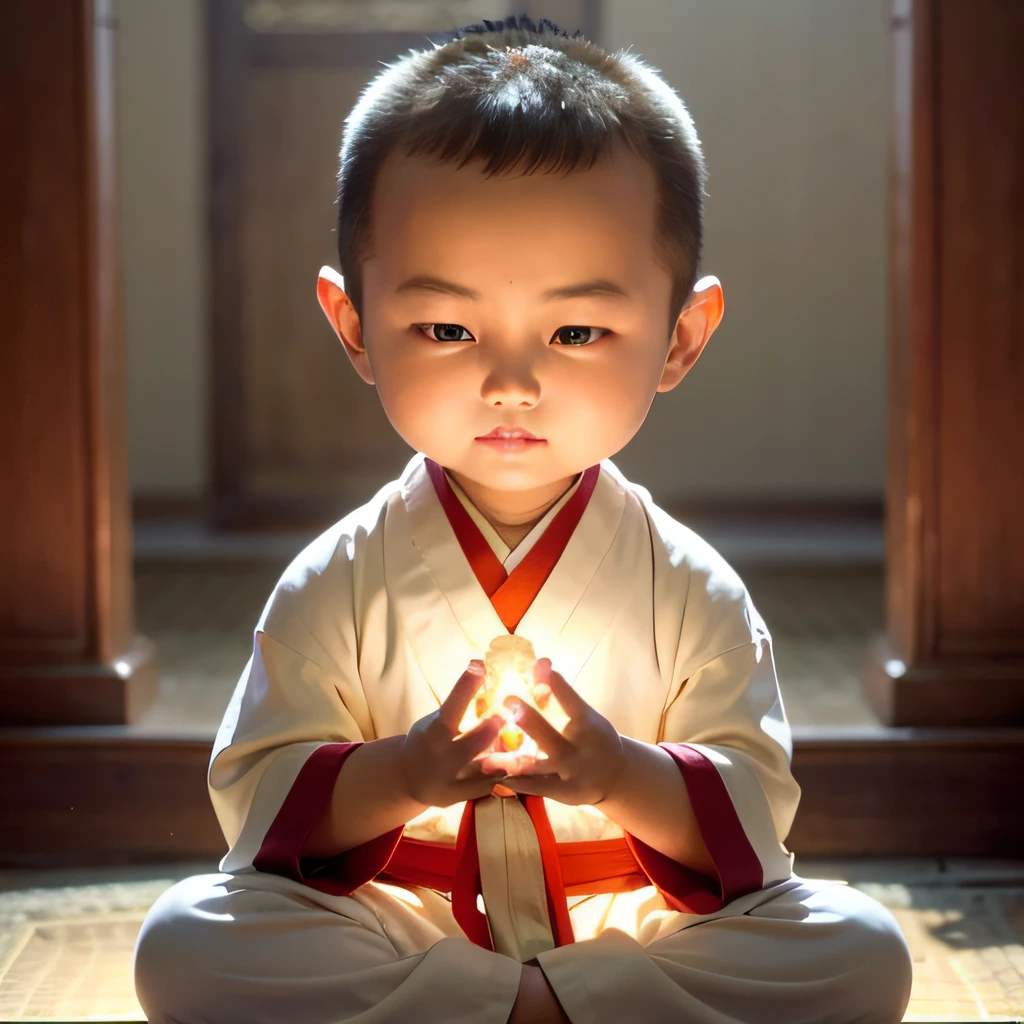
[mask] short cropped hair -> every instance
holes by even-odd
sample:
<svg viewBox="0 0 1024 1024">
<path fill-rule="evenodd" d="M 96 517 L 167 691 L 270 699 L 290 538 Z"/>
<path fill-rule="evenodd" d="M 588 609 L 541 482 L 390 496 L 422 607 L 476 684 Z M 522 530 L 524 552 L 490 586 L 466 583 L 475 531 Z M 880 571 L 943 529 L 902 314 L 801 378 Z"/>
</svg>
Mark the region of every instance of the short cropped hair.
<svg viewBox="0 0 1024 1024">
<path fill-rule="evenodd" d="M 390 153 L 430 157 L 459 166 L 480 161 L 484 174 L 566 172 L 590 167 L 618 143 L 624 143 L 654 169 L 657 191 L 655 256 L 672 276 L 670 324 L 674 324 L 695 283 L 702 247 L 702 212 L 706 167 L 693 121 L 680 98 L 653 68 L 625 50 L 611 55 L 576 32 L 571 36 L 549 21 L 520 16 L 468 26 L 445 37 L 432 37 L 433 50 L 410 51 L 377 75 L 364 91 L 345 122 L 338 179 L 337 246 L 347 294 L 361 316 L 363 293 L 361 263 L 369 254 L 374 186 L 380 169 Z"/>
</svg>

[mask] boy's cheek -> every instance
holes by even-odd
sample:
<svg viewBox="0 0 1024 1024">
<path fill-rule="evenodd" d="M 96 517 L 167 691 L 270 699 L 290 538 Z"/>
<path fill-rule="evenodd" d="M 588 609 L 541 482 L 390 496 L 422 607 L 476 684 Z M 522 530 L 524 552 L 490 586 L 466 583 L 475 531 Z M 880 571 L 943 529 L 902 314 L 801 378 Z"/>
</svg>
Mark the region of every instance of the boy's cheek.
<svg viewBox="0 0 1024 1024">
<path fill-rule="evenodd" d="M 480 414 L 468 408 L 472 393 L 455 385 L 451 379 L 443 379 L 430 367 L 419 373 L 384 375 L 378 379 L 378 393 L 387 416 L 400 435 L 414 449 L 437 453 L 437 442 L 454 441 L 462 434 L 471 433 L 475 418 Z"/>
</svg>

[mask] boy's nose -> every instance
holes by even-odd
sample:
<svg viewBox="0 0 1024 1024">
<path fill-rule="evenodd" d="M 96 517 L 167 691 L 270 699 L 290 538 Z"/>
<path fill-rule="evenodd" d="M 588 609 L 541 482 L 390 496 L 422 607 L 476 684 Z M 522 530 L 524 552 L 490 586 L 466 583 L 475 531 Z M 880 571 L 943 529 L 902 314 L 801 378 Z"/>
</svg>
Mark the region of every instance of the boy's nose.
<svg viewBox="0 0 1024 1024">
<path fill-rule="evenodd" d="M 481 385 L 481 396 L 485 402 L 493 406 L 505 408 L 528 408 L 536 405 L 540 397 L 540 384 L 536 376 L 526 366 L 492 367 Z"/>
</svg>

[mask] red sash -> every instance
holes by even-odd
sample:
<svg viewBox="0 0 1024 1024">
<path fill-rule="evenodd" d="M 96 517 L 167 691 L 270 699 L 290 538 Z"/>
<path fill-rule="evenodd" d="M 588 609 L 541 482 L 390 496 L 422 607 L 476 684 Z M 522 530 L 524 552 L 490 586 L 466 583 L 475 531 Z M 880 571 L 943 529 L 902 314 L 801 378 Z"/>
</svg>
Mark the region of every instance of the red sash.
<svg viewBox="0 0 1024 1024">
<path fill-rule="evenodd" d="M 555 843 L 541 797 L 527 796 L 524 801 L 537 829 L 545 878 L 549 918 L 556 944 L 560 946 L 574 941 L 566 896 L 633 891 L 652 884 L 629 848 L 625 839 L 562 843 Z M 474 804 L 468 804 L 460 826 L 457 846 L 402 837 L 385 870 L 376 876 L 377 881 L 420 886 L 452 894 L 453 916 L 471 941 L 487 950 L 493 950 L 486 916 L 477 909 L 477 896 L 480 892 L 480 873 L 472 811 Z"/>
<path fill-rule="evenodd" d="M 590 501 L 600 473 L 599 465 L 585 470 L 578 487 L 519 565 L 509 575 L 453 490 L 442 467 L 427 458 L 426 469 L 467 560 L 507 630 L 514 631 L 556 565 Z M 551 928 L 557 946 L 574 942 L 566 895 L 633 891 L 651 883 L 624 839 L 575 843 L 556 843 L 542 797 L 520 797 L 534 825 L 539 842 Z M 454 918 L 472 942 L 492 951 L 493 947 L 485 915 L 476 908 L 481 891 L 479 858 L 475 830 L 475 801 L 470 801 L 463 814 L 455 847 L 402 837 L 381 879 L 451 892 Z"/>
</svg>

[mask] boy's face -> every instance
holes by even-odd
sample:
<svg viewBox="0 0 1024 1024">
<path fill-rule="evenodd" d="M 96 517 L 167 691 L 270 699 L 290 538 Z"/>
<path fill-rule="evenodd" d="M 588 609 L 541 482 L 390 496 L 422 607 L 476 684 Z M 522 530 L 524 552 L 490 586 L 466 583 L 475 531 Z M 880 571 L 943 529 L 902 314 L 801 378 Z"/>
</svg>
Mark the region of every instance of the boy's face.
<svg viewBox="0 0 1024 1024">
<path fill-rule="evenodd" d="M 361 377 L 375 384 L 390 422 L 409 445 L 489 493 L 539 491 L 566 484 L 578 472 L 621 450 L 642 425 L 656 392 L 675 388 L 699 354 L 722 314 L 721 289 L 712 278 L 699 290 L 669 337 L 665 327 L 672 281 L 655 259 L 655 178 L 647 163 L 623 148 L 591 169 L 568 174 L 485 177 L 477 164 L 458 169 L 432 160 L 394 156 L 382 167 L 375 189 L 372 244 L 365 263 L 362 323 L 328 270 L 321 273 L 319 299 Z M 508 431 L 527 432 L 534 440 L 493 438 Z"/>
</svg>

